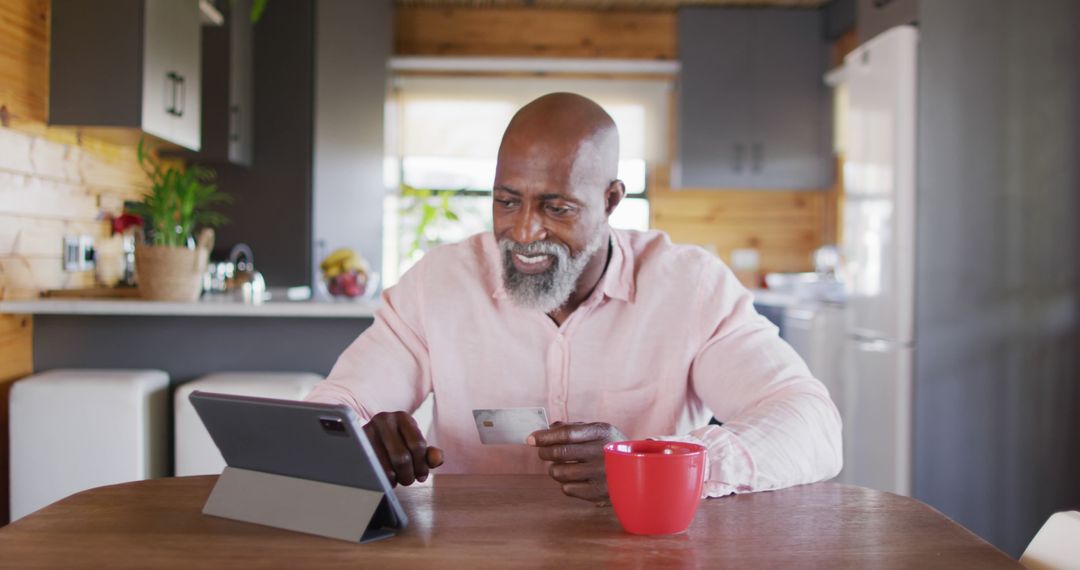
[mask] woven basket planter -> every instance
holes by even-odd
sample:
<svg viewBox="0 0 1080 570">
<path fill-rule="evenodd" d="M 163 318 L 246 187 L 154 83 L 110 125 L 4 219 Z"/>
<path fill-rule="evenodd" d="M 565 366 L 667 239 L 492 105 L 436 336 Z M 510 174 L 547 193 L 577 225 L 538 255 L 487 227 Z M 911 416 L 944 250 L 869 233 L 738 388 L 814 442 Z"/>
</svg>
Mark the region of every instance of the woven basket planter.
<svg viewBox="0 0 1080 570">
<path fill-rule="evenodd" d="M 135 266 L 137 281 L 140 297 L 149 300 L 191 302 L 198 299 L 202 291 L 202 277 L 206 270 L 210 251 L 214 244 L 214 231 L 206 227 L 200 233 L 194 249 L 179 247 L 155 246 L 138 243 L 135 250 L 136 261 Z"/>
</svg>

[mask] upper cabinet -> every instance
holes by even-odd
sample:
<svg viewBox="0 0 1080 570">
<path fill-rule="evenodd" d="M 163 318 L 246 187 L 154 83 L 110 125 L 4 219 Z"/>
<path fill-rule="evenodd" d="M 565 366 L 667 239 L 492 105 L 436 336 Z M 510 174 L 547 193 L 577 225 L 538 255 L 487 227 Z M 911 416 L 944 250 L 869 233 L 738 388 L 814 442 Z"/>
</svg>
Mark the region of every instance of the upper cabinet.
<svg viewBox="0 0 1080 570">
<path fill-rule="evenodd" d="M 750 188 L 775 189 L 824 188 L 831 184 L 833 169 L 828 135 L 829 97 L 822 80 L 826 58 L 826 45 L 822 35 L 822 17 L 819 10 L 775 9 L 684 8 L 679 11 L 679 51 L 681 62 L 679 97 L 678 154 L 673 185 L 686 188 Z"/>
<path fill-rule="evenodd" d="M 50 39 L 50 71 L 49 124 L 136 130 L 196 151 L 201 147 L 201 34 L 198 0 L 53 0 Z"/>
<path fill-rule="evenodd" d="M 226 19 L 223 26 L 203 28 L 202 149 L 191 157 L 201 162 L 226 162 L 247 166 L 251 166 L 253 158 L 254 108 L 253 25 L 250 18 L 251 0 L 222 1 L 216 3 Z"/>
</svg>

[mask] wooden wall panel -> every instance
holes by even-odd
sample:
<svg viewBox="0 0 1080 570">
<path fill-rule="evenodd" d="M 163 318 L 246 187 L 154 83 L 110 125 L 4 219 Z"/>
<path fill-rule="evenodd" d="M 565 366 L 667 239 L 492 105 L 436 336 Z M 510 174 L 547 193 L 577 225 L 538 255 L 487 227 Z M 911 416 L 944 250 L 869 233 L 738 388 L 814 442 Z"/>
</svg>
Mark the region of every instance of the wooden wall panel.
<svg viewBox="0 0 1080 570">
<path fill-rule="evenodd" d="M 557 9 L 499 8 L 486 9 L 407 7 L 395 10 L 395 51 L 396 55 L 534 57 L 615 58 L 668 60 L 677 58 L 675 11 L 609 11 Z"/>
<path fill-rule="evenodd" d="M 8 414 L 11 383 L 32 373 L 32 318 L 28 315 L 0 315 L 0 526 L 7 524 L 10 511 L 9 504 L 9 451 L 10 447 Z"/>
<path fill-rule="evenodd" d="M 830 52 L 831 66 L 838 67 L 843 65 L 845 57 L 858 46 L 858 38 L 855 29 L 851 29 L 836 39 L 830 47 Z"/>
<path fill-rule="evenodd" d="M 0 122 L 7 122 L 7 118 L 16 118 L 30 121 L 45 122 L 47 116 L 48 52 L 48 0 L 0 0 L 0 74 Z"/>
<path fill-rule="evenodd" d="M 776 191 L 716 189 L 668 190 L 667 169 L 657 168 L 651 180 L 650 205 L 651 227 L 667 232 L 675 242 L 696 244 L 715 252 L 730 264 L 733 249 L 751 248 L 759 251 L 762 272 L 798 272 L 812 269 L 811 254 L 824 243 L 826 209 L 829 203 L 828 193 L 820 191 Z"/>
<path fill-rule="evenodd" d="M 646 10 L 673 10 L 686 5 L 704 5 L 738 7 L 817 8 L 825 4 L 830 0 L 395 0 L 396 6 L 411 7 L 461 7 L 484 8 L 501 7 L 574 8 L 600 10 L 631 9 Z"/>
<path fill-rule="evenodd" d="M 119 212 L 124 200 L 136 198 L 146 189 L 146 178 L 136 161 L 134 145 L 108 142 L 79 129 L 47 127 L 46 123 L 48 88 L 48 0 L 0 0 L 0 299 L 37 297 L 40 290 L 94 286 L 93 272 L 66 273 L 61 269 L 62 239 L 66 234 L 91 235 L 99 249 L 114 247 L 102 214 Z"/>
</svg>

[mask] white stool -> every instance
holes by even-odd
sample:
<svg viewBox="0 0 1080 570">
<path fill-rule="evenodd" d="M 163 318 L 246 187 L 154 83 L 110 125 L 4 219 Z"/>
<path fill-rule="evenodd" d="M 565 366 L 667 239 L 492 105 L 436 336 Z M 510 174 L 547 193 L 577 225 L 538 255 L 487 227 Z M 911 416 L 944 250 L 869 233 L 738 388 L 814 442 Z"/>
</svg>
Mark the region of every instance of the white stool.
<svg viewBox="0 0 1080 570">
<path fill-rule="evenodd" d="M 1038 532 L 1021 557 L 1019 562 L 1028 570 L 1051 570 L 1080 568 L 1080 511 L 1064 511 L 1053 514 Z"/>
<path fill-rule="evenodd" d="M 175 424 L 175 471 L 177 476 L 219 474 L 225 468 L 225 462 L 187 397 L 195 390 L 224 394 L 298 400 L 302 400 L 323 377 L 316 374 L 307 373 L 253 372 L 228 372 L 211 374 L 184 384 L 177 388 L 174 398 Z"/>
<path fill-rule="evenodd" d="M 13 384 L 10 394 L 11 519 L 15 520 L 71 494 L 95 487 L 164 476 L 167 465 L 168 374 L 157 370 L 118 370 L 58 369 L 30 376 Z"/>
</svg>

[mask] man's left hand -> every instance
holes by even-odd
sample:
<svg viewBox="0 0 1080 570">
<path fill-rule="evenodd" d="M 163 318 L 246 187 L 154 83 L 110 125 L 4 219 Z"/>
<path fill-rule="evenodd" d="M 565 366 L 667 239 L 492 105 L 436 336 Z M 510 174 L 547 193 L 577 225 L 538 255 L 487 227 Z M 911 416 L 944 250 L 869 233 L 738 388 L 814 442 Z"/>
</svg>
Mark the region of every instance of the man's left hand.
<svg viewBox="0 0 1080 570">
<path fill-rule="evenodd" d="M 608 443 L 627 439 L 619 429 L 607 423 L 568 423 L 556 422 L 548 429 L 535 432 L 529 436 L 528 443 L 538 448 L 540 459 L 553 462 L 549 468 L 549 474 L 562 485 L 562 490 L 566 495 L 594 502 L 599 505 L 608 505 L 608 494 L 604 463 L 603 446 Z"/>
</svg>

